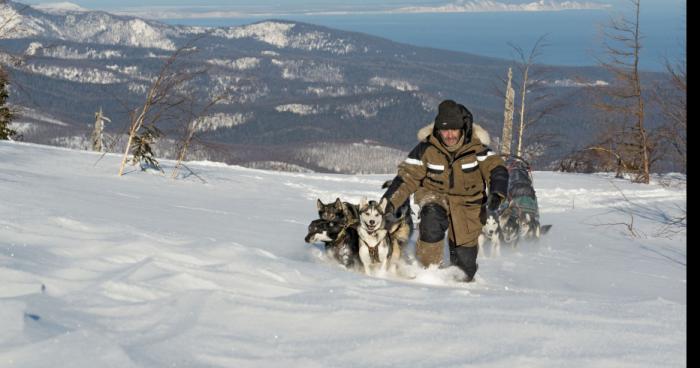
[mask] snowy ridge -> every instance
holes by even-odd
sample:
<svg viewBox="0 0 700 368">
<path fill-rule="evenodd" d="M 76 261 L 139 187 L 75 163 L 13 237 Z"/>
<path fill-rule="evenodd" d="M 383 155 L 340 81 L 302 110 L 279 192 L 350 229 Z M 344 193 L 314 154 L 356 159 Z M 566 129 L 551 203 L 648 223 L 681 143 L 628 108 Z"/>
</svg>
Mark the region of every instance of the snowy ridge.
<svg viewBox="0 0 700 368">
<path fill-rule="evenodd" d="M 254 24 L 224 29 L 215 29 L 211 35 L 231 39 L 252 38 L 279 48 L 290 48 L 311 51 L 317 50 L 330 52 L 337 55 L 344 55 L 354 51 L 356 47 L 344 39 L 333 39 L 328 33 L 316 31 L 295 33 L 293 30 L 297 24 L 268 21 Z"/>
<path fill-rule="evenodd" d="M 55 47 L 43 48 L 40 49 L 41 55 L 54 58 L 65 59 L 85 60 L 88 59 L 111 59 L 122 58 L 123 56 L 122 52 L 118 50 L 97 50 L 86 46 L 83 50 L 80 50 L 63 45 L 53 46 Z M 42 47 L 40 43 L 37 47 Z M 30 54 L 34 55 L 35 53 Z"/>
<path fill-rule="evenodd" d="M 15 9 L 24 9 L 22 5 L 15 3 L 0 4 L 0 23 L 5 24 L 4 29 L 7 38 L 24 38 L 41 36 L 82 43 L 94 43 L 157 48 L 168 50 L 175 50 L 175 45 L 168 35 L 177 35 L 175 29 L 163 25 L 155 26 L 141 19 L 134 18 L 128 19 L 121 18 L 102 12 L 62 12 L 51 17 L 35 10 L 28 15 L 22 14 Z"/>
<path fill-rule="evenodd" d="M 275 107 L 275 110 L 279 112 L 288 112 L 303 116 L 308 115 L 318 114 L 319 113 L 327 110 L 327 108 L 320 108 L 314 105 L 296 104 L 286 104 L 284 105 L 279 105 Z"/>
<path fill-rule="evenodd" d="M 270 88 L 263 82 L 254 80 L 246 79 L 228 74 L 216 74 L 211 76 L 211 83 L 207 88 L 209 93 L 210 99 L 225 96 L 219 103 L 224 104 L 251 103 L 269 94 Z"/>
<path fill-rule="evenodd" d="M 285 162 L 273 161 L 253 161 L 245 164 L 247 165 L 244 166 L 254 169 L 268 170 L 277 171 L 289 172 L 306 173 L 313 173 L 313 171 L 297 165 L 291 164 Z"/>
<path fill-rule="evenodd" d="M 44 29 L 43 26 L 42 21 L 29 17 L 24 16 L 12 6 L 4 2 L 0 4 L 0 23 L 2 26 L 2 31 L 3 37 L 10 38 L 27 38 L 36 36 L 42 33 Z"/>
<path fill-rule="evenodd" d="M 217 59 L 208 60 L 207 62 L 210 64 L 224 67 L 236 70 L 248 70 L 256 68 L 260 65 L 260 59 L 253 57 L 244 57 L 233 60 Z"/>
<path fill-rule="evenodd" d="M 562 79 L 564 80 L 545 81 L 541 82 L 549 86 L 558 87 L 573 87 L 577 88 L 586 87 L 598 87 L 607 86 L 610 84 L 606 81 L 598 80 L 591 82 L 583 82 L 570 79 Z"/>
<path fill-rule="evenodd" d="M 414 85 L 407 81 L 391 79 L 379 77 L 374 77 L 369 80 L 370 85 L 376 85 L 381 87 L 388 86 L 397 90 L 402 91 L 417 91 L 420 89 Z"/>
<path fill-rule="evenodd" d="M 121 78 L 117 77 L 114 73 L 98 69 L 92 68 L 66 67 L 60 67 L 52 65 L 46 65 L 35 63 L 30 63 L 23 68 L 30 72 L 46 76 L 52 78 L 61 79 L 76 82 L 83 83 L 106 84 L 119 83 L 123 81 Z"/>
<path fill-rule="evenodd" d="M 200 119 L 197 124 L 197 131 L 201 132 L 212 131 L 223 128 L 229 128 L 246 123 L 248 121 L 253 118 L 253 113 L 248 113 L 244 114 L 240 113 L 233 114 L 221 113 L 211 114 Z"/>
<path fill-rule="evenodd" d="M 34 109 L 22 106 L 17 106 L 18 112 L 16 118 L 19 120 L 25 119 L 29 119 L 50 124 L 62 126 L 68 126 L 68 124 L 44 113 L 37 111 Z"/>
<path fill-rule="evenodd" d="M 366 118 L 371 118 L 376 117 L 380 110 L 387 107 L 397 105 L 400 101 L 394 98 L 381 98 L 373 100 L 363 99 L 362 101 L 356 104 L 349 104 L 340 106 L 336 109 L 341 113 L 341 118 L 345 119 Z"/>
<path fill-rule="evenodd" d="M 231 367 L 305 366 L 316 367 L 383 367 L 387 366 L 446 367 L 478 366 L 486 368 L 522 366 L 547 367 L 687 367 L 687 234 L 682 227 L 662 235 L 657 232 L 660 214 L 677 216 L 684 203 L 685 186 L 637 185 L 608 176 L 533 172 L 542 210 L 589 194 L 573 192 L 580 187 L 630 200 L 632 212 L 616 208 L 589 208 L 584 200 L 555 215 L 545 211 L 541 221 L 554 227 L 539 243 L 522 243 L 515 249 L 505 247 L 499 258 L 480 253 L 476 282 L 469 284 L 454 282 L 455 268 L 414 270 L 416 279 L 370 277 L 334 264 L 322 253 L 322 246 L 303 243 L 309 221 L 317 216 L 315 199 L 359 201 L 362 196 L 379 199 L 381 183 L 395 175 L 341 175 L 269 172 L 208 162 L 190 162 L 186 164 L 208 183 L 184 173 L 178 178 L 130 169 L 123 178 L 116 177 L 121 155 L 94 153 L 3 141 L 0 145 L 0 276 L 4 282 L 0 292 L 0 361 L 9 366 L 44 367 L 49 360 L 54 366 L 79 368 L 108 367 L 222 366 Z M 623 226 L 591 224 L 591 219 L 610 224 L 628 221 L 634 215 L 634 226 L 642 235 L 633 238 Z M 167 175 L 175 162 L 162 160 Z"/>
<path fill-rule="evenodd" d="M 344 78 L 342 71 L 339 67 L 326 63 L 320 63 L 315 61 L 295 60 L 284 60 L 272 59 L 272 63 L 282 69 L 281 74 L 282 78 L 292 80 L 300 80 L 308 82 L 338 83 L 343 82 Z"/>
<path fill-rule="evenodd" d="M 363 86 L 341 86 L 343 85 L 336 86 L 330 85 L 332 86 L 307 87 L 305 91 L 307 94 L 312 95 L 318 97 L 334 97 L 355 95 L 375 92 L 379 90 L 377 87 Z"/>
<path fill-rule="evenodd" d="M 297 158 L 309 163 L 313 163 L 321 167 L 335 172 L 380 173 L 391 173 L 395 171 L 399 163 L 405 159 L 407 152 L 388 147 L 364 143 L 340 144 L 321 143 L 301 149 L 296 155 Z"/>
</svg>

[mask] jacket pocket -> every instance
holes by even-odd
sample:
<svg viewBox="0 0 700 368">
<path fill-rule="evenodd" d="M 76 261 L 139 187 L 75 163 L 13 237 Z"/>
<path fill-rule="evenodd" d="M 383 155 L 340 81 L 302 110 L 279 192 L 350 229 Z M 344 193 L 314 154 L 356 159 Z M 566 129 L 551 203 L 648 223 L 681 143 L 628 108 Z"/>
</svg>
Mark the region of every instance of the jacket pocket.
<svg viewBox="0 0 700 368">
<path fill-rule="evenodd" d="M 460 183 L 465 195 L 472 196 L 478 194 L 484 190 L 483 178 L 479 169 L 479 163 L 476 159 L 472 162 L 460 163 L 461 178 Z"/>
<path fill-rule="evenodd" d="M 430 183 L 432 187 L 437 188 L 444 188 L 446 181 L 446 175 L 445 166 L 436 164 L 427 163 L 427 167 L 426 180 Z"/>
</svg>

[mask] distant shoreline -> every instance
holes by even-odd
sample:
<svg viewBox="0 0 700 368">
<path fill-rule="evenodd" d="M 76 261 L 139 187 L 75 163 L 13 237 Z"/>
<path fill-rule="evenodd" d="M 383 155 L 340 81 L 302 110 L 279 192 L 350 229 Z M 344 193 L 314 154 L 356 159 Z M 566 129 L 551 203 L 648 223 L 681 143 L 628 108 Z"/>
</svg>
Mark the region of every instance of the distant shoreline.
<svg viewBox="0 0 700 368">
<path fill-rule="evenodd" d="M 268 16 L 251 17 L 164 19 L 158 21 L 173 25 L 220 27 L 240 26 L 272 18 L 304 22 L 347 31 L 364 33 L 411 45 L 449 50 L 505 59 L 513 59 L 513 50 L 507 43 L 512 43 L 528 51 L 539 37 L 547 33 L 550 46 L 544 49 L 538 61 L 543 64 L 577 67 L 596 66 L 595 55 L 601 55 L 599 29 L 609 18 L 608 12 L 593 10 L 578 10 L 580 11 L 519 13 L 508 12 L 438 14 L 432 13 L 360 15 Z M 641 68 L 648 71 L 664 71 L 663 58 L 679 58 L 684 50 L 679 46 L 686 36 L 681 24 L 674 30 L 674 18 L 667 16 L 657 16 L 649 20 L 642 19 L 642 31 L 645 36 L 642 53 Z"/>
</svg>

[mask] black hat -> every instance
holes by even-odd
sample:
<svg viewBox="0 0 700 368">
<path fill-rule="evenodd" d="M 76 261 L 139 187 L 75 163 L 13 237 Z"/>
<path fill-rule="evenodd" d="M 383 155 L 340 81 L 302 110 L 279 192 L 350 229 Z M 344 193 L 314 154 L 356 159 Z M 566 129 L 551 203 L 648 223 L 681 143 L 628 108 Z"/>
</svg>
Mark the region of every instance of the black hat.
<svg viewBox="0 0 700 368">
<path fill-rule="evenodd" d="M 443 100 L 438 107 L 438 114 L 435 119 L 435 130 L 450 129 L 463 129 L 466 131 L 470 130 L 473 118 L 471 112 L 466 107 L 451 100 Z"/>
</svg>

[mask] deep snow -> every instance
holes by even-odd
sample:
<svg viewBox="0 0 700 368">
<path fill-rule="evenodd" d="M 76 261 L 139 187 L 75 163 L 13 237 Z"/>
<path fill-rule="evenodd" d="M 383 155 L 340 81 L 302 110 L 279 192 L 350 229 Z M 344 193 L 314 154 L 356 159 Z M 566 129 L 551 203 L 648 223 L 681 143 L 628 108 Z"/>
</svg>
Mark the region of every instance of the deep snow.
<svg viewBox="0 0 700 368">
<path fill-rule="evenodd" d="M 304 244 L 307 224 L 315 217 L 315 199 L 357 201 L 363 196 L 378 198 L 387 175 L 354 176 L 268 172 L 210 163 L 188 163 L 206 183 L 193 176 L 178 179 L 136 170 L 118 178 L 119 156 L 109 154 L 98 162 L 99 154 L 21 143 L 0 142 L 0 367 L 459 367 L 681 367 L 687 365 L 687 252 L 685 227 L 662 224 L 684 213 L 686 206 L 685 177 L 666 177 L 665 184 L 639 185 L 603 174 L 592 175 L 534 172 L 543 224 L 554 224 L 551 232 L 538 243 L 521 244 L 517 249 L 504 248 L 499 258 L 482 257 L 475 284 L 450 282 L 452 269 L 422 271 L 416 280 L 368 277 L 333 264 L 323 256 L 320 246 Z M 636 237 L 622 223 L 632 222 Z M 174 163 L 163 161 L 168 174 Z"/>
</svg>

